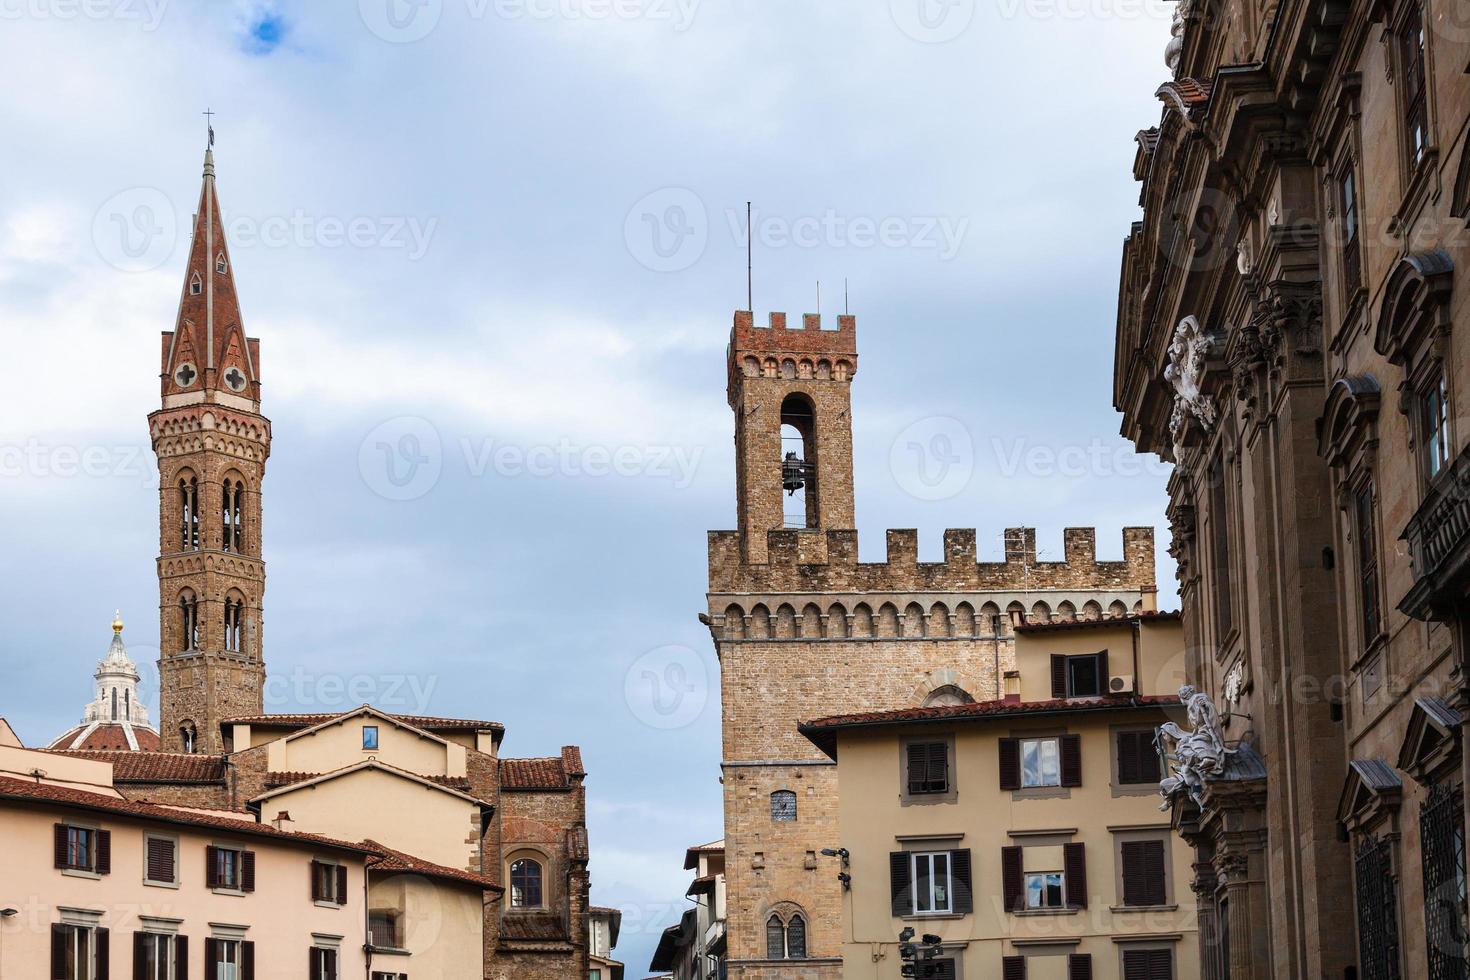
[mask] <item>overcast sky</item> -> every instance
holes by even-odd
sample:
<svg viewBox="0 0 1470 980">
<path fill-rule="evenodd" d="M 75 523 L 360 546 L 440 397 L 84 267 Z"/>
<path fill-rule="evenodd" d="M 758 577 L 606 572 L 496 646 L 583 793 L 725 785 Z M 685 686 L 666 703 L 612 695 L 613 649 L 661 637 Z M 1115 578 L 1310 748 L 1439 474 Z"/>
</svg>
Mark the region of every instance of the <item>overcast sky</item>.
<svg viewBox="0 0 1470 980">
<path fill-rule="evenodd" d="M 0 127 L 0 331 L 0 466 L 3 587 L 0 591 L 1 710 L 32 745 L 78 722 L 117 607 L 156 713 L 156 488 L 144 417 L 157 406 L 158 332 L 172 327 L 205 139 L 205 108 L 215 110 L 219 183 L 248 333 L 261 338 L 265 408 L 276 434 L 265 487 L 267 709 L 382 708 L 502 720 L 508 755 L 539 755 L 580 743 L 587 763 L 594 902 L 626 908 L 621 954 L 640 977 L 658 934 L 684 907 L 683 847 L 721 837 L 717 663 L 702 625 L 706 530 L 734 526 L 732 422 L 725 400 L 724 350 L 734 309 L 745 306 L 744 202 L 755 201 L 755 311 L 808 312 L 839 313 L 846 281 L 862 358 L 853 389 L 858 523 L 864 558 L 881 560 L 885 527 L 919 527 L 922 559 L 938 558 L 944 527 L 977 527 L 982 557 L 999 558 L 1004 526 L 1037 525 L 1044 555 L 1060 558 L 1062 527 L 1097 525 L 1102 558 L 1120 558 L 1122 525 L 1158 525 L 1162 602 L 1174 601 L 1162 516 L 1164 467 L 1128 453 L 1109 402 L 1120 244 L 1137 214 L 1133 133 L 1157 120 L 1169 5 L 1141 0 L 534 0 L 372 0 L 282 5 L 115 0 L 0 0 Z"/>
</svg>

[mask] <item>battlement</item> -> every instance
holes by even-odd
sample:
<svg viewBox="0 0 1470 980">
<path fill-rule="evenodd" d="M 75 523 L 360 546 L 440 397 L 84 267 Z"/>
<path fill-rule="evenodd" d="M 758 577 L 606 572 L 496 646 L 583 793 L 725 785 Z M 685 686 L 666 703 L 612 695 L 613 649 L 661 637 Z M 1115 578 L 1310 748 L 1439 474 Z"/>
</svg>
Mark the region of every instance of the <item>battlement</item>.
<svg viewBox="0 0 1470 980">
<path fill-rule="evenodd" d="M 800 327 L 788 327 L 786 312 L 770 312 L 767 325 L 756 325 L 751 311 L 737 311 L 734 316 L 730 347 L 732 356 L 739 354 L 823 354 L 856 359 L 856 316 L 842 314 L 835 316 L 836 329 L 825 329 L 822 314 L 803 314 Z"/>
<path fill-rule="evenodd" d="M 860 592 L 881 593 L 1019 591 L 1048 589 L 1153 591 L 1155 584 L 1153 528 L 1131 526 L 1123 529 L 1124 559 L 1099 563 L 1096 557 L 1095 528 L 1066 528 L 1063 561 L 1038 561 L 1034 528 L 1012 528 L 1005 531 L 1005 561 L 978 562 L 975 529 L 945 530 L 943 562 L 919 563 L 917 530 L 892 528 L 886 532 L 887 559 L 880 563 L 860 563 L 856 530 L 799 531 L 782 529 L 767 532 L 767 562 L 743 563 L 739 531 L 709 531 L 709 590 L 711 594 Z"/>
</svg>

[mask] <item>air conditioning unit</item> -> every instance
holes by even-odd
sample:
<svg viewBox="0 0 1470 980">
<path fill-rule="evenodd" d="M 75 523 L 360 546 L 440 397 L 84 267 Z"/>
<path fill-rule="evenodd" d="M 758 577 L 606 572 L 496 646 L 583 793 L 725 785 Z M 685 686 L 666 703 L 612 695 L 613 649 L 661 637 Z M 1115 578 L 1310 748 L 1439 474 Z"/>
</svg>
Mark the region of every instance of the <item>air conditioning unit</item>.
<svg viewBox="0 0 1470 980">
<path fill-rule="evenodd" d="M 1110 679 L 1109 686 L 1110 693 L 1117 694 L 1121 694 L 1132 693 L 1135 689 L 1135 679 L 1133 675 L 1115 675 Z"/>
</svg>

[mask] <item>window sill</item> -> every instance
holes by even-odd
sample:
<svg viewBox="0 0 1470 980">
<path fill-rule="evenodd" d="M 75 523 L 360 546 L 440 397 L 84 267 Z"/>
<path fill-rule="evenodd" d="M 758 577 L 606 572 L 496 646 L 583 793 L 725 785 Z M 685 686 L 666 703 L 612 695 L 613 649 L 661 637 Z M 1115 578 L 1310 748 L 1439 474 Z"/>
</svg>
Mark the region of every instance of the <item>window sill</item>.
<svg viewBox="0 0 1470 980">
<path fill-rule="evenodd" d="M 248 893 L 240 889 L 216 887 L 210 890 L 213 894 L 227 896 L 244 897 Z"/>
<path fill-rule="evenodd" d="M 1019 917 L 1034 917 L 1078 915 L 1084 910 L 1075 908 L 1063 908 L 1059 909 L 1027 909 L 1010 913 Z"/>
<path fill-rule="evenodd" d="M 144 879 L 143 884 L 146 887 L 151 887 L 173 889 L 178 890 L 181 886 L 178 881 L 157 881 L 148 879 Z"/>
<path fill-rule="evenodd" d="M 99 872 L 80 868 L 58 868 L 64 876 L 95 880 L 100 880 L 102 876 Z"/>
<path fill-rule="evenodd" d="M 372 955 L 402 956 L 407 956 L 412 955 L 410 950 L 400 947 L 369 946 Z"/>
<path fill-rule="evenodd" d="M 1177 904 L 1167 904 L 1163 905 L 1115 905 L 1108 907 L 1112 913 L 1134 913 L 1171 912 L 1178 911 L 1179 907 Z"/>
<path fill-rule="evenodd" d="M 317 907 L 329 909 L 339 910 L 345 907 L 345 903 L 340 903 L 335 901 L 323 900 L 314 900 L 313 904 Z"/>
<path fill-rule="evenodd" d="M 954 920 L 964 919 L 970 913 L 940 912 L 933 912 L 931 913 L 921 913 L 904 915 L 900 917 L 902 921 Z"/>
</svg>

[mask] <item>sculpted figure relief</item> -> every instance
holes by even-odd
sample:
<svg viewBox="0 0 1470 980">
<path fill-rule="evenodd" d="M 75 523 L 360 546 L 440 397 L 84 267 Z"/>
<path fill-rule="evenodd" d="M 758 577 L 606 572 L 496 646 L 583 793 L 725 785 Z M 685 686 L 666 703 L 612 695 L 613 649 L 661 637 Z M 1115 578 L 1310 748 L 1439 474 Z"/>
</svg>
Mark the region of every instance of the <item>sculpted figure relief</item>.
<svg viewBox="0 0 1470 980">
<path fill-rule="evenodd" d="M 1205 778 L 1223 776 L 1226 761 L 1233 751 L 1225 746 L 1215 705 L 1209 696 L 1186 684 L 1179 691 L 1180 700 L 1186 706 L 1189 729 L 1184 729 L 1171 721 L 1159 727 L 1156 743 L 1173 773 L 1161 780 L 1160 789 L 1164 799 L 1160 809 L 1167 810 L 1181 793 L 1187 792 L 1197 805 L 1202 805 L 1202 795 Z"/>
</svg>

